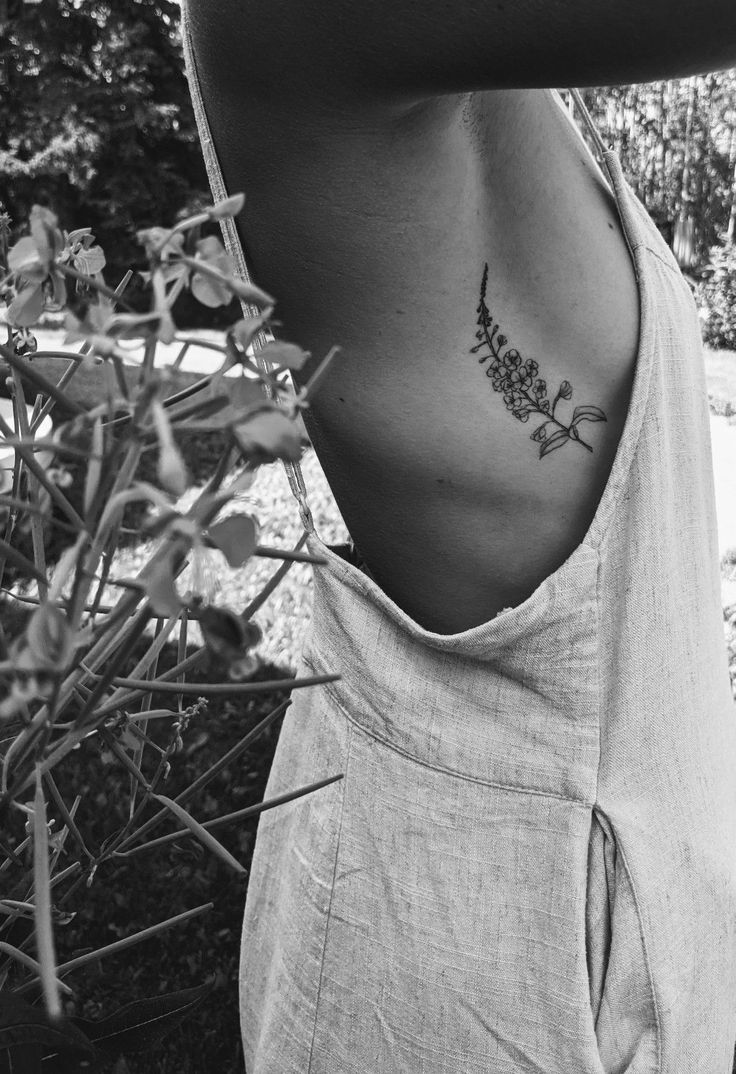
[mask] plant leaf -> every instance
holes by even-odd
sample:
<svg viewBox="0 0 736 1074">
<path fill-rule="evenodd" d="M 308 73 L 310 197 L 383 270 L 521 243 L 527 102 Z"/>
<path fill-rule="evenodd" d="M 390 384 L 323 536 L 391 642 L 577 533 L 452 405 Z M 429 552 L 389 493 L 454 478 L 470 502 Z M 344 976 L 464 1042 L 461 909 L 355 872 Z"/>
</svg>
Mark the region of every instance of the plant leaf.
<svg viewBox="0 0 736 1074">
<path fill-rule="evenodd" d="M 543 443 L 540 449 L 540 458 L 554 450 L 560 447 L 569 440 L 569 435 L 566 428 L 557 432 Z"/>
<path fill-rule="evenodd" d="M 169 560 L 163 560 L 152 568 L 149 574 L 143 579 L 145 590 L 153 611 L 158 615 L 167 617 L 175 614 L 179 611 L 183 604 L 176 589 Z"/>
<path fill-rule="evenodd" d="M 36 283 L 41 283 L 49 273 L 48 262 L 42 258 L 33 238 L 29 236 L 24 236 L 8 252 L 8 267 L 10 271 L 16 273 L 26 280 Z"/>
<path fill-rule="evenodd" d="M 214 984 L 205 984 L 192 988 L 134 1001 L 126 1005 L 108 1017 L 97 1022 L 75 1018 L 71 1020 L 80 1031 L 101 1050 L 111 1056 L 147 1050 L 157 1044 L 163 1036 L 172 1030 L 197 1008 L 212 990 Z"/>
<path fill-rule="evenodd" d="M 31 653 L 42 667 L 50 665 L 62 670 L 71 658 L 74 647 L 74 636 L 66 614 L 47 600 L 32 613 L 26 629 L 26 636 Z"/>
<path fill-rule="evenodd" d="M 228 517 L 210 526 L 208 531 L 211 539 L 214 543 L 224 554 L 230 567 L 240 567 L 249 559 L 257 547 L 258 537 L 258 527 L 257 522 L 252 516 L 245 514 L 237 514 Z"/>
<path fill-rule="evenodd" d="M 223 861 L 241 875 L 245 875 L 247 871 L 222 844 L 211 835 L 207 830 L 176 802 L 166 796 L 153 793 L 152 797 L 159 801 L 174 813 L 177 818 L 185 824 L 200 841 Z"/>
<path fill-rule="evenodd" d="M 213 308 L 229 304 L 232 297 L 230 291 L 222 284 L 213 278 L 195 272 L 192 276 L 190 283 L 190 289 L 193 296 L 203 305 Z"/>
<path fill-rule="evenodd" d="M 311 355 L 311 352 L 304 351 L 298 345 L 286 342 L 274 341 L 266 344 L 257 352 L 258 356 L 264 358 L 273 363 L 292 369 L 300 370 Z"/>
<path fill-rule="evenodd" d="M 225 662 L 232 661 L 242 654 L 245 647 L 245 633 L 242 619 L 234 612 L 226 608 L 218 608 L 214 606 L 203 606 L 198 613 L 198 619 L 204 642 L 213 654 Z"/>
<path fill-rule="evenodd" d="M 206 210 L 211 220 L 219 220 L 228 216 L 234 216 L 241 212 L 245 201 L 245 195 L 242 193 L 238 193 L 225 198 Z"/>
<path fill-rule="evenodd" d="M 74 1020 L 65 1019 L 52 1023 L 42 1008 L 32 1006 L 10 993 L 4 992 L 0 994 L 0 1074 L 35 1074 L 36 1070 L 43 1070 L 40 1064 L 42 1056 L 51 1052 L 52 1048 L 57 1050 L 53 1054 L 70 1050 L 88 1056 L 95 1056 L 95 1049 L 81 1028 L 74 1024 Z"/>
<path fill-rule="evenodd" d="M 596 421 L 607 421 L 605 414 L 601 409 L 593 405 L 583 405 L 575 408 L 572 419 L 572 424 L 576 423 L 583 420 Z"/>
<path fill-rule="evenodd" d="M 240 320 L 234 323 L 229 330 L 245 352 L 248 348 L 258 331 L 268 322 L 268 315 L 263 314 L 258 316 Z"/>
<path fill-rule="evenodd" d="M 74 267 L 80 272 L 91 276 L 99 272 L 105 267 L 106 263 L 105 255 L 102 249 L 98 244 L 82 250 L 74 256 Z"/>
<path fill-rule="evenodd" d="M 301 456 L 301 438 L 298 428 L 280 408 L 276 406 L 262 409 L 246 417 L 232 429 L 240 448 L 246 456 L 260 462 L 273 461 L 279 458 L 297 462 Z"/>
<path fill-rule="evenodd" d="M 44 308 L 45 302 L 42 288 L 39 283 L 30 283 L 21 288 L 12 300 L 7 312 L 8 321 L 13 325 L 20 327 L 29 327 L 38 321 Z"/>
<path fill-rule="evenodd" d="M 183 457 L 173 438 L 160 447 L 157 469 L 157 478 L 166 491 L 177 497 L 182 496 L 187 489 L 189 481 L 189 477 Z"/>
</svg>

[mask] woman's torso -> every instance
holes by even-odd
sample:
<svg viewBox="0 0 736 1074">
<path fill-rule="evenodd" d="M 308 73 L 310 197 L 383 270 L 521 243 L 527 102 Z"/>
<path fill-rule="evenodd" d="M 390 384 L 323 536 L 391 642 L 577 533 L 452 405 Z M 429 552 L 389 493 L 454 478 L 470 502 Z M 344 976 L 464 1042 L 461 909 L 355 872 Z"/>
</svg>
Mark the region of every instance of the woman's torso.
<svg viewBox="0 0 736 1074">
<path fill-rule="evenodd" d="M 574 551 L 586 534 L 607 481 L 627 414 L 639 337 L 639 301 L 634 270 L 610 188 L 554 97 L 544 90 L 489 92 L 437 98 L 406 107 L 306 102 L 257 86 L 195 34 L 194 43 L 206 108 L 229 192 L 245 191 L 247 204 L 238 225 L 254 280 L 278 299 L 276 334 L 312 351 L 312 360 L 295 379 L 300 385 L 333 344 L 342 348 L 305 415 L 307 428 L 349 530 L 375 580 L 398 605 L 425 628 L 448 634 L 491 619 L 503 608 L 517 606 Z M 486 307 L 511 347 L 537 362 L 551 402 L 564 379 L 573 387 L 572 399 L 558 404 L 557 416 L 567 425 L 577 404 L 599 407 L 608 420 L 580 424 L 581 436 L 594 450 L 570 442 L 540 459 L 540 444 L 530 438 L 544 417 L 534 413 L 525 424 L 515 419 L 485 373 L 475 346 L 482 274 L 488 263 Z"/>
</svg>

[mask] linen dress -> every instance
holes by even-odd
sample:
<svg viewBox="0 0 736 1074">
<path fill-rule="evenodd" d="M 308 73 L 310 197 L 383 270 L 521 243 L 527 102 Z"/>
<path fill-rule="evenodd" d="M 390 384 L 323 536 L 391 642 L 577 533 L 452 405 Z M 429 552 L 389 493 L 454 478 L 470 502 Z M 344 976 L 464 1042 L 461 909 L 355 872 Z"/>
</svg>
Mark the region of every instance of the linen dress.
<svg viewBox="0 0 736 1074">
<path fill-rule="evenodd" d="M 299 466 L 285 464 L 313 553 L 327 562 L 314 568 L 313 620 L 296 675 L 340 672 L 341 680 L 296 691 L 284 720 L 265 798 L 341 773 L 343 780 L 261 815 L 244 913 L 239 981 L 242 1036 L 248 1074 L 731 1074 L 736 1034 L 736 718 L 723 631 L 708 404 L 698 318 L 693 298 L 673 256 L 622 174 L 618 156 L 606 150 L 576 94 L 608 175 L 636 272 L 640 301 L 640 340 L 629 411 L 608 482 L 583 543 L 523 603 L 478 626 L 448 636 L 423 629 L 392 601 L 360 564 L 353 546 L 326 546 L 315 531 Z M 184 38 L 188 77 L 213 198 L 227 196 L 202 99 L 184 10 Z M 244 279 L 250 279 L 236 227 L 223 220 L 224 240 Z"/>
</svg>

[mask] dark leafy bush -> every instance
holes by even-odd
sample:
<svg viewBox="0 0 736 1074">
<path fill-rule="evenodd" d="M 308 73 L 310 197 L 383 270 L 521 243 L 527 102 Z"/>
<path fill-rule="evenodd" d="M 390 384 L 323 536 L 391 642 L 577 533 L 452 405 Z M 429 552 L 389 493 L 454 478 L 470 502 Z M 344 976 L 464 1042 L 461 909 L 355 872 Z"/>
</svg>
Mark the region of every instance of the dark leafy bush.
<svg viewBox="0 0 736 1074">
<path fill-rule="evenodd" d="M 696 296 L 703 323 L 703 338 L 710 346 L 736 350 L 736 244 L 731 242 L 723 246 L 711 247 L 709 254 L 709 263 L 703 271 L 701 280 L 696 287 Z"/>
</svg>

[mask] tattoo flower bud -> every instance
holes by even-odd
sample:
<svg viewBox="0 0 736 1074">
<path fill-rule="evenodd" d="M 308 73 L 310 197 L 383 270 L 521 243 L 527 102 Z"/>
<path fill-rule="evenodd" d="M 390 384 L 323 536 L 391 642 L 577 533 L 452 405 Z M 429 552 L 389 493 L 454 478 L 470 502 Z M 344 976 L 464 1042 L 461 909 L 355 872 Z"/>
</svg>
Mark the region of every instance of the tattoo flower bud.
<svg viewBox="0 0 736 1074">
<path fill-rule="evenodd" d="M 559 396 L 565 400 L 569 400 L 573 394 L 573 390 L 571 385 L 569 381 L 566 380 L 561 383 L 559 390 Z"/>
</svg>

